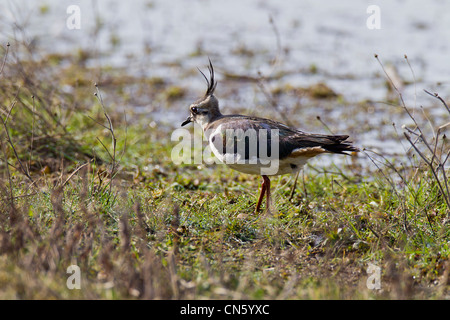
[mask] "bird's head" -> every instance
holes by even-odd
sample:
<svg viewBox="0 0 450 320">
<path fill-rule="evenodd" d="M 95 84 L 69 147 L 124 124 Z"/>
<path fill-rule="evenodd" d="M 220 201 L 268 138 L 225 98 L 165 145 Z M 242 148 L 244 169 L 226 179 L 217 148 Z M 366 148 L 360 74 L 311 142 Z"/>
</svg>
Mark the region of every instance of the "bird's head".
<svg viewBox="0 0 450 320">
<path fill-rule="evenodd" d="M 210 74 L 210 78 L 208 79 L 203 72 L 199 70 L 205 79 L 207 83 L 207 90 L 203 98 L 200 99 L 190 105 L 190 116 L 180 125 L 183 126 L 191 122 L 195 122 L 199 124 L 204 128 L 210 122 L 215 118 L 221 115 L 219 108 L 219 104 L 218 99 L 214 96 L 214 92 L 217 85 L 217 83 L 214 78 L 214 69 L 210 60 L 208 68 Z"/>
</svg>

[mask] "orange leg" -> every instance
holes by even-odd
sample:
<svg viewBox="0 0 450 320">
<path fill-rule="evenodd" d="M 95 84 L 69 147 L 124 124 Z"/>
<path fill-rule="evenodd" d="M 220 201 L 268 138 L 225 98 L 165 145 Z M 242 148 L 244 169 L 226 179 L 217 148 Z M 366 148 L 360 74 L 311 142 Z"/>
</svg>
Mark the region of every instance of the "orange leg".
<svg viewBox="0 0 450 320">
<path fill-rule="evenodd" d="M 268 177 L 268 176 L 263 175 L 263 180 L 261 188 L 261 191 L 258 199 L 256 208 L 256 212 L 260 211 L 260 207 L 265 193 L 266 195 L 266 210 L 269 210 L 270 202 L 270 180 Z"/>
<path fill-rule="evenodd" d="M 270 212 L 270 198 L 271 194 L 270 189 L 270 180 L 267 176 L 263 176 L 264 181 L 265 179 L 266 185 L 266 211 L 269 212 Z"/>
</svg>

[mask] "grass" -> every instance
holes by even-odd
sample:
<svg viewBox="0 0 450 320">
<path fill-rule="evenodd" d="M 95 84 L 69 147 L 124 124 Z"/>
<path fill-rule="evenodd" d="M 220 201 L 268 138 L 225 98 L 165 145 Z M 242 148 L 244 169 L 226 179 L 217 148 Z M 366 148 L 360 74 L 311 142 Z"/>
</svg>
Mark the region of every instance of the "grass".
<svg viewBox="0 0 450 320">
<path fill-rule="evenodd" d="M 449 295 L 449 242 L 448 143 L 443 125 L 431 135 L 414 115 L 416 125 L 405 130 L 410 146 L 406 159 L 390 159 L 368 150 L 338 166 L 327 168 L 308 166 L 299 178 L 293 199 L 289 201 L 293 179 L 287 176 L 272 179 L 274 188 L 272 214 L 254 214 L 260 178 L 237 173 L 221 165 L 174 165 L 170 157 L 175 142 L 170 141 L 170 128 L 148 125 L 149 120 L 131 111 L 125 114 L 116 108 L 123 102 L 154 97 L 162 105 L 178 101 L 190 93 L 164 79 L 151 80 L 127 75 L 113 69 L 102 70 L 102 81 L 96 85 L 88 80 L 97 70 L 88 68 L 78 54 L 38 60 L 20 60 L 9 46 L 1 52 L 5 62 L 1 70 L 0 94 L 2 102 L 0 205 L 0 299 L 332 299 L 447 299 Z M 370 290 L 367 285 L 369 263 L 381 267 L 381 290 Z M 81 290 L 68 290 L 67 283 L 69 265 L 78 265 L 81 271 Z M 373 165 L 362 167 L 361 158 L 368 158 Z M 430 97 L 441 108 L 446 104 Z M 135 95 L 129 96 L 129 88 L 134 88 Z"/>
</svg>

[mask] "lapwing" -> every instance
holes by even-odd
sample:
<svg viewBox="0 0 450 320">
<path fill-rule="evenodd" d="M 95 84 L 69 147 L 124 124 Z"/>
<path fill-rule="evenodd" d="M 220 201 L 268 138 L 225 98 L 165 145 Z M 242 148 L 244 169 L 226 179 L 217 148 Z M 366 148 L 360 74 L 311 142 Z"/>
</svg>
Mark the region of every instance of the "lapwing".
<svg viewBox="0 0 450 320">
<path fill-rule="evenodd" d="M 328 135 L 307 133 L 290 127 L 282 123 L 272 120 L 255 116 L 237 115 L 238 114 L 223 115 L 219 108 L 219 102 L 214 93 L 217 86 L 217 82 L 214 77 L 214 70 L 211 61 L 209 61 L 209 78 L 199 69 L 207 84 L 207 89 L 204 96 L 189 106 L 190 114 L 181 126 L 194 122 L 200 125 L 212 151 L 219 160 L 235 170 L 248 174 L 261 175 L 263 180 L 258 200 L 256 206 L 256 212 L 260 211 L 262 200 L 266 195 L 266 210 L 270 211 L 270 176 L 289 174 L 295 173 L 301 169 L 309 159 L 324 153 L 349 154 L 347 153 L 360 151 L 348 141 L 348 135 Z"/>
</svg>

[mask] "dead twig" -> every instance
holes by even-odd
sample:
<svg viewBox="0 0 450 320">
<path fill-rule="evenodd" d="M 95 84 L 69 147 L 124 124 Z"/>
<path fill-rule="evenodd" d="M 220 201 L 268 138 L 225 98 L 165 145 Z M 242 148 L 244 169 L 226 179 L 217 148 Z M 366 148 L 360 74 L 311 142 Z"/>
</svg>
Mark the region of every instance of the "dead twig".
<svg viewBox="0 0 450 320">
<path fill-rule="evenodd" d="M 31 182 L 35 182 L 34 181 L 28 172 L 28 171 L 24 166 L 16 150 L 9 134 L 9 133 L 5 120 L 0 115 L 0 120 L 1 120 L 6 134 L 6 138 L 13 151 L 16 158 L 19 163 L 22 172 Z"/>
<path fill-rule="evenodd" d="M 412 129 L 402 126 L 405 130 L 404 135 L 414 150 L 429 168 L 441 193 L 448 208 L 450 208 L 450 193 L 445 168 L 445 164 L 449 156 L 450 152 L 445 156 L 443 152 L 438 153 L 438 144 L 441 133 L 450 123 L 439 126 L 436 132 L 425 113 L 423 114 L 430 124 L 433 132 L 434 143 L 430 143 L 427 139 L 422 129 L 405 104 L 402 94 L 395 85 L 385 70 L 383 65 L 375 53 L 375 57 L 381 66 L 384 73 L 399 97 L 403 108 L 414 123 L 415 127 L 416 128 Z M 450 109 L 445 101 L 436 93 L 432 93 L 426 90 L 423 90 L 428 94 L 438 99 L 443 105 L 450 114 Z M 421 140 L 426 148 L 425 151 L 420 150 L 416 144 Z M 409 66 L 415 81 L 415 75 L 407 56 L 405 55 L 405 59 Z M 442 149 L 445 142 L 446 136 L 442 135 Z M 442 173 L 442 177 L 440 178 L 438 173 L 439 169 Z M 450 218 L 450 209 L 447 217 Z M 413 134 L 416 139 L 411 139 Z"/>
<path fill-rule="evenodd" d="M 107 120 L 107 124 L 106 126 L 94 120 L 97 123 L 101 125 L 109 131 L 111 135 L 112 141 L 112 154 L 108 149 L 101 140 L 97 136 L 97 138 L 110 157 L 112 162 L 111 165 L 109 187 L 109 193 L 108 202 L 112 194 L 113 179 L 115 175 L 118 164 L 116 160 L 116 150 L 117 140 L 112 122 L 111 118 L 107 112 L 101 95 L 98 87 L 97 82 L 95 85 L 96 91 L 94 94 L 100 103 L 102 107 L 104 115 Z"/>
<path fill-rule="evenodd" d="M 6 45 L 6 50 L 4 58 L 2 64 L 0 68 L 0 75 L 2 74 L 6 63 L 7 58 L 9 51 L 10 44 L 9 41 Z"/>
<path fill-rule="evenodd" d="M 72 172 L 69 176 L 64 182 L 65 183 L 62 183 L 61 187 L 64 187 L 76 173 L 87 165 L 88 165 L 90 161 L 88 162 L 87 162 L 80 166 Z"/>
<path fill-rule="evenodd" d="M 439 93 L 432 93 L 424 89 L 425 92 L 431 96 L 432 96 L 440 100 L 445 107 L 449 113 L 450 115 L 450 108 L 447 104 L 438 94 Z"/>
<path fill-rule="evenodd" d="M 441 192 L 444 197 L 445 202 L 446 202 L 448 207 L 450 208 L 450 193 L 448 193 L 448 185 L 447 188 L 447 193 L 445 192 L 443 187 L 441 184 L 440 180 L 434 167 L 432 162 L 429 160 L 427 158 L 419 149 L 411 139 L 411 138 L 405 131 L 404 134 L 407 139 L 410 143 L 411 145 L 417 153 L 422 159 L 429 167 L 436 181 Z M 445 175 L 445 170 L 444 173 Z"/>
</svg>

